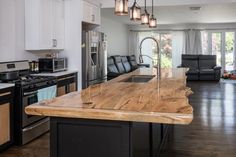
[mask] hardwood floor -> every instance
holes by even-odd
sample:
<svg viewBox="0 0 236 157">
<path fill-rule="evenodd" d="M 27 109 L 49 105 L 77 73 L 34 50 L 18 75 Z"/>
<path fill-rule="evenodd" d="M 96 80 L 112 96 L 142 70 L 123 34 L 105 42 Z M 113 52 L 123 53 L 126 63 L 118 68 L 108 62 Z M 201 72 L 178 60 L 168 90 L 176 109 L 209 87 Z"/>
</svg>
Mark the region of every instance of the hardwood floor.
<svg viewBox="0 0 236 157">
<path fill-rule="evenodd" d="M 42 136 L 30 143 L 26 145 L 21 147 L 17 147 L 15 146 L 4 152 L 0 153 L 0 157 L 49 157 L 49 133 L 46 134 Z"/>
<path fill-rule="evenodd" d="M 163 152 L 162 157 L 236 157 L 236 84 L 232 84 L 211 82 L 192 82 L 187 86 L 191 87 L 195 94 L 190 97 L 190 103 L 194 109 L 194 119 L 190 126 L 183 126 L 179 125 L 174 127 L 173 131 L 173 135 L 167 140 L 168 149 Z M 22 147 L 14 147 L 2 153 L 0 153 L 0 157 L 49 157 L 49 134 L 46 134 L 38 139 Z"/>
<path fill-rule="evenodd" d="M 190 103 L 194 109 L 194 119 L 190 126 L 174 126 L 173 135 L 168 140 L 168 149 L 162 155 L 162 157 L 236 157 L 236 84 L 215 83 L 205 82 L 192 82 L 194 83 L 189 83 L 189 85 L 195 93 L 190 98 Z"/>
</svg>

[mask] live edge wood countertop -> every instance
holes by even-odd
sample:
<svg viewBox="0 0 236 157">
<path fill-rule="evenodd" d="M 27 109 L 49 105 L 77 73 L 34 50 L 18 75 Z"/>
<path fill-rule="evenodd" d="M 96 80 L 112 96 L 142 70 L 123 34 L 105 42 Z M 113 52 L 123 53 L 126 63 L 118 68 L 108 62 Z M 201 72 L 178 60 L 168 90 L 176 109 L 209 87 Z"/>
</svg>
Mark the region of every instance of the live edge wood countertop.
<svg viewBox="0 0 236 157">
<path fill-rule="evenodd" d="M 25 110 L 28 115 L 38 115 L 54 117 L 75 118 L 91 119 L 108 120 L 119 121 L 142 122 L 174 124 L 189 124 L 193 119 L 193 110 L 188 101 L 188 96 L 193 93 L 190 88 L 186 87 L 186 78 L 185 73 L 188 69 L 181 68 L 177 69 L 162 69 L 161 76 L 161 80 L 156 77 L 156 69 L 142 68 L 130 73 L 122 75 L 110 81 L 97 85 L 92 86 L 79 92 L 75 92 L 59 97 L 28 106 Z M 133 75 L 155 75 L 153 79 L 145 83 L 123 82 Z"/>
</svg>

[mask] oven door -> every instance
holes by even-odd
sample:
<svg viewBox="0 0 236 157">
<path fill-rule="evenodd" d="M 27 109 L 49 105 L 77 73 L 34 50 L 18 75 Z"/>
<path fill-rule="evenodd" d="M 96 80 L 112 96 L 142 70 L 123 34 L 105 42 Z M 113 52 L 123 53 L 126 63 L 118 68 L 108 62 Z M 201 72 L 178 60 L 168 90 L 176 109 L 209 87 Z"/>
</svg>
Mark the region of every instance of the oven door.
<svg viewBox="0 0 236 157">
<path fill-rule="evenodd" d="M 51 86 L 44 88 L 33 91 L 27 92 L 23 92 L 23 100 L 22 117 L 22 126 L 23 128 L 27 126 L 44 118 L 46 117 L 42 116 L 27 115 L 24 110 L 27 106 L 37 103 L 40 101 L 41 101 L 54 98 L 56 97 L 56 85 L 52 86 Z"/>
<path fill-rule="evenodd" d="M 23 101 L 22 116 L 22 126 L 23 128 L 32 123 L 38 121 L 43 118 L 45 117 L 40 116 L 36 116 L 28 115 L 26 114 L 24 109 L 26 109 L 24 108 L 30 105 L 38 102 L 38 91 L 32 91 L 30 92 L 24 92 L 23 95 Z"/>
</svg>

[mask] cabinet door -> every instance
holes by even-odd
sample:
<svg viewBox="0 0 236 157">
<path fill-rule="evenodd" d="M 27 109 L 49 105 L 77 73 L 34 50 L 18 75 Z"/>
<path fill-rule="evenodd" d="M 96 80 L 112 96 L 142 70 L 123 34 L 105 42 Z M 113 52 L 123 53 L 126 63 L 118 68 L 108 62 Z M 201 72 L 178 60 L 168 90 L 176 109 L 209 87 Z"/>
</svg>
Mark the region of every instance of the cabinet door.
<svg viewBox="0 0 236 157">
<path fill-rule="evenodd" d="M 53 45 L 52 38 L 53 40 L 53 32 L 53 15 L 52 11 L 53 5 L 52 0 L 41 0 L 41 4 L 40 15 L 40 29 L 41 27 L 40 34 L 40 41 L 39 45 L 40 49 L 51 49 Z"/>
<path fill-rule="evenodd" d="M 100 7 L 95 5 L 93 5 L 92 9 L 92 13 L 91 17 L 92 15 L 91 19 L 92 17 L 92 22 L 95 24 L 100 25 L 101 21 L 100 23 Z"/>
<path fill-rule="evenodd" d="M 25 0 L 25 49 L 28 50 L 42 50 L 63 49 L 64 47 L 64 31 L 65 33 L 64 26 L 64 1 L 62 0 Z"/>
<path fill-rule="evenodd" d="M 57 87 L 57 95 L 58 97 L 66 94 L 67 93 L 66 88 L 66 86 L 60 86 L 62 87 Z"/>
<path fill-rule="evenodd" d="M 64 32 L 65 26 L 65 15 L 64 4 L 64 0 L 53 0 L 53 21 L 54 19 L 53 26 L 53 36 L 52 41 L 53 39 L 53 48 L 56 49 L 64 49 L 64 45 L 65 31 Z"/>
<path fill-rule="evenodd" d="M 0 131 L 1 129 L 0 138 L 0 145 L 4 144 L 10 141 L 10 103 L 5 103 L 7 104 L 0 105 Z"/>
<path fill-rule="evenodd" d="M 83 21 L 86 22 L 94 24 L 100 25 L 100 6 L 94 4 L 88 3 L 90 2 L 83 1 Z"/>
<path fill-rule="evenodd" d="M 83 21 L 85 22 L 92 23 L 92 5 L 89 3 L 85 1 L 83 1 Z"/>
<path fill-rule="evenodd" d="M 75 83 L 70 83 L 68 87 L 69 88 L 68 90 L 69 94 L 71 92 L 75 92 L 76 90 L 76 83 L 74 82 Z"/>
</svg>

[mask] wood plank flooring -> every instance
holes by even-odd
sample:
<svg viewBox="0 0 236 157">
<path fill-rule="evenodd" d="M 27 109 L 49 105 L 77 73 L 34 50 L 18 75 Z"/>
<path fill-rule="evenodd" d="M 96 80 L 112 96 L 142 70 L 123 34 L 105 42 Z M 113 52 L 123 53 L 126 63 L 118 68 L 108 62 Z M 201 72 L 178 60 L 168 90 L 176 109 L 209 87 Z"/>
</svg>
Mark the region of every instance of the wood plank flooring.
<svg viewBox="0 0 236 157">
<path fill-rule="evenodd" d="M 217 83 L 203 82 L 199 83 L 193 82 L 188 84 L 192 89 L 194 93 L 190 98 L 190 103 L 194 109 L 194 119 L 191 125 L 185 126 L 175 125 L 174 128 L 172 137 L 168 139 L 168 149 L 163 153 L 162 157 L 236 157 L 236 84 Z"/>
<path fill-rule="evenodd" d="M 189 87 L 191 87 L 195 94 L 190 97 L 190 103 L 194 109 L 194 119 L 191 125 L 187 126 L 175 125 L 173 131 L 173 135 L 167 140 L 168 149 L 163 152 L 162 157 L 236 157 L 236 84 L 225 83 L 207 82 L 193 82 L 188 84 Z M 4 152 L 0 153 L 0 157 L 49 157 L 49 134 L 46 134 L 38 139 L 22 147 L 14 147 Z"/>
<path fill-rule="evenodd" d="M 15 146 L 4 152 L 0 153 L 0 157 L 49 157 L 49 133 L 46 134 L 42 136 L 30 143 L 26 145 L 21 147 L 17 147 Z"/>
</svg>

